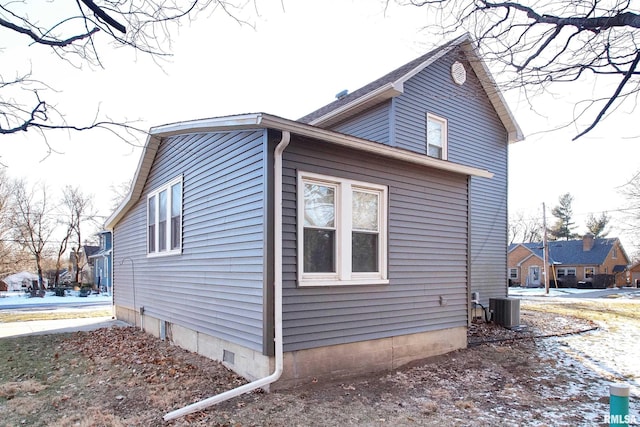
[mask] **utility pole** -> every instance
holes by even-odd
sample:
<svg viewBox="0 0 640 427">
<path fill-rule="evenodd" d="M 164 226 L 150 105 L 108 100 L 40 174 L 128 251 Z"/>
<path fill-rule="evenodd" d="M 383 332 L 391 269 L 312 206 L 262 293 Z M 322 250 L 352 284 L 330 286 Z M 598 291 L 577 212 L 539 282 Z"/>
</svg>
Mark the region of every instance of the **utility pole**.
<svg viewBox="0 0 640 427">
<path fill-rule="evenodd" d="M 549 295 L 549 282 L 547 279 L 547 263 L 548 265 L 547 258 L 547 238 L 546 215 L 546 210 L 544 201 L 542 205 L 543 213 L 543 278 L 545 285 L 545 294 Z"/>
</svg>

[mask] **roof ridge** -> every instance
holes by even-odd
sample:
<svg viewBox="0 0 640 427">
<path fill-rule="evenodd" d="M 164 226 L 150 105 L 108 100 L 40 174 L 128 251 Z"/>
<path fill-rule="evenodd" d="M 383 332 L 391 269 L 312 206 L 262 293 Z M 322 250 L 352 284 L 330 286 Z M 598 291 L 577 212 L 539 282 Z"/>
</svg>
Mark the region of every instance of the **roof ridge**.
<svg viewBox="0 0 640 427">
<path fill-rule="evenodd" d="M 451 47 L 459 45 L 469 39 L 469 35 L 465 34 L 443 44 L 416 58 L 400 66 L 378 78 L 368 83 L 343 97 L 339 98 L 296 120 L 303 123 L 311 123 L 315 120 L 356 100 L 357 99 L 389 83 L 395 82 L 408 74 L 438 54 Z"/>
</svg>

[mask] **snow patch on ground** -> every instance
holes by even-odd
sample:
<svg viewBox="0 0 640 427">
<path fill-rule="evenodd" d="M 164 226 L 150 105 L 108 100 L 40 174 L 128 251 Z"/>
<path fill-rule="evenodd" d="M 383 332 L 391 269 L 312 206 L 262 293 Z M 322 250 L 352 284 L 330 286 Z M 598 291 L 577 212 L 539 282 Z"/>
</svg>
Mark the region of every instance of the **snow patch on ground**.
<svg viewBox="0 0 640 427">
<path fill-rule="evenodd" d="M 71 290 L 64 297 L 56 296 L 54 291 L 47 291 L 44 297 L 31 297 L 23 291 L 11 292 L 0 292 L 0 310 L 3 306 L 26 305 L 32 305 L 36 304 L 40 305 L 55 304 L 78 304 L 86 302 L 103 302 L 106 304 L 111 304 L 112 300 L 111 296 L 104 294 L 91 294 L 85 297 L 79 297 L 80 292 Z"/>
</svg>

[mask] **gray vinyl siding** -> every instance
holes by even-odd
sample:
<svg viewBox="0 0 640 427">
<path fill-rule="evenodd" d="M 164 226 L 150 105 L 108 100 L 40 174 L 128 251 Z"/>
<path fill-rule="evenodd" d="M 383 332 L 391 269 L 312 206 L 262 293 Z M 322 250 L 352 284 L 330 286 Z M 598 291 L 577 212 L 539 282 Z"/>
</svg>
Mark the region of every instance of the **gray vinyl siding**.
<svg viewBox="0 0 640 427">
<path fill-rule="evenodd" d="M 283 191 L 283 297 L 284 347 L 287 351 L 416 333 L 467 325 L 467 293 L 466 289 L 468 205 L 466 176 L 431 170 L 336 147 L 325 151 L 322 144 L 296 138 L 285 152 Z M 388 268 L 390 281 L 389 285 L 312 287 L 297 287 L 296 212 L 297 171 L 316 173 L 388 186 L 389 238 Z M 440 304 L 440 296 L 446 301 L 444 305 Z"/>
<path fill-rule="evenodd" d="M 266 130 L 183 135 L 169 138 L 161 143 L 140 200 L 116 226 L 114 236 L 114 266 L 115 304 L 131 308 L 145 306 L 145 314 L 261 351 L 264 344 L 264 323 L 263 302 L 264 294 L 265 210 L 266 174 L 265 170 Z M 146 254 L 146 210 L 147 194 L 179 175 L 183 175 L 183 218 L 182 255 L 149 258 Z"/>
<path fill-rule="evenodd" d="M 394 118 L 395 145 L 425 154 L 426 128 L 426 116 L 427 112 L 446 118 L 448 126 L 448 160 L 453 162 L 488 170 L 495 175 L 492 179 L 472 177 L 470 188 L 471 222 L 470 291 L 479 291 L 483 303 L 488 303 L 489 297 L 504 297 L 507 292 L 507 267 L 506 263 L 507 229 L 507 133 L 469 64 L 465 64 L 468 79 L 462 87 L 453 83 L 450 74 L 451 65 L 456 58 L 453 53 L 431 65 L 405 83 L 403 95 L 394 99 L 394 107 L 397 113 Z"/>
<path fill-rule="evenodd" d="M 384 103 L 360 114 L 355 118 L 338 124 L 331 127 L 331 130 L 382 143 L 389 144 L 390 140 L 389 128 L 390 110 L 391 103 L 388 101 Z"/>
</svg>

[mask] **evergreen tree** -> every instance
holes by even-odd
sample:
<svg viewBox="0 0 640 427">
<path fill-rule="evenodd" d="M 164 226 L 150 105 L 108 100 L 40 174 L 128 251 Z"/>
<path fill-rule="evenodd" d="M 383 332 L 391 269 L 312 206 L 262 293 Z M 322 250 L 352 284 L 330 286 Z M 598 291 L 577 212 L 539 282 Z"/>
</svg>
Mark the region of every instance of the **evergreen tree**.
<svg viewBox="0 0 640 427">
<path fill-rule="evenodd" d="M 593 234 L 594 238 L 602 238 L 606 237 L 610 232 L 605 230 L 611 218 L 604 212 L 597 218 L 592 214 L 590 214 L 587 220 L 587 224 L 586 225 L 589 232 Z"/>
<path fill-rule="evenodd" d="M 572 231 L 575 227 L 575 224 L 572 220 L 573 213 L 571 205 L 573 201 L 573 196 L 569 193 L 565 193 L 559 197 L 559 204 L 552 209 L 552 215 L 556 217 L 557 219 L 554 225 L 549 230 L 551 240 L 558 240 L 562 239 L 569 240 L 579 236 Z"/>
</svg>

